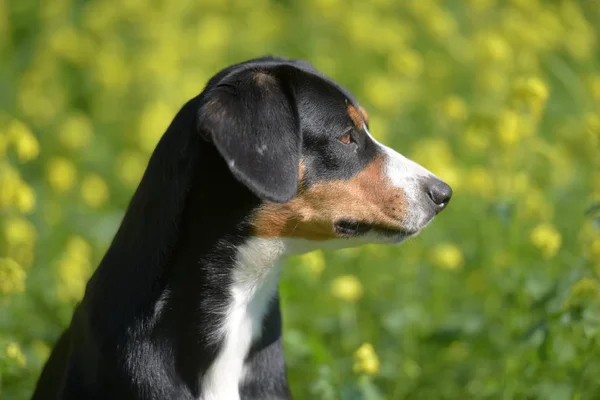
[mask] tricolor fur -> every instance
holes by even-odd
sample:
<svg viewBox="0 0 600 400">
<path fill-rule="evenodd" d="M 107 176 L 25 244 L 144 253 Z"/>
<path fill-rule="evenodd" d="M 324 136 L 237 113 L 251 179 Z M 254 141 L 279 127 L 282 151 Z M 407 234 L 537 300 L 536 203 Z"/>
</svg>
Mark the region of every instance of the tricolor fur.
<svg viewBox="0 0 600 400">
<path fill-rule="evenodd" d="M 303 61 L 263 58 L 228 67 L 212 78 L 203 92 L 182 107 L 158 144 L 112 244 L 92 278 L 69 326 L 57 343 L 38 382 L 33 399 L 195 399 L 290 399 L 281 339 L 281 318 L 277 287 L 283 257 L 323 248 L 332 249 L 370 243 L 398 243 L 420 232 L 449 201 L 452 190 L 424 168 L 378 142 L 369 134 L 367 114 L 348 91 Z"/>
</svg>

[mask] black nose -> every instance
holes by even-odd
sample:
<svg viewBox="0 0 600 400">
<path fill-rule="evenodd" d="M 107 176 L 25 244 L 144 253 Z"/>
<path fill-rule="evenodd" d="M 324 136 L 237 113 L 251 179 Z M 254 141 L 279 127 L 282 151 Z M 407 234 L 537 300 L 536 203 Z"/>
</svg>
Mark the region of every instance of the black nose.
<svg viewBox="0 0 600 400">
<path fill-rule="evenodd" d="M 429 178 L 426 184 L 426 191 L 429 197 L 437 207 L 438 212 L 445 208 L 450 200 L 452 196 L 452 190 L 450 186 L 444 182 L 436 178 Z"/>
</svg>

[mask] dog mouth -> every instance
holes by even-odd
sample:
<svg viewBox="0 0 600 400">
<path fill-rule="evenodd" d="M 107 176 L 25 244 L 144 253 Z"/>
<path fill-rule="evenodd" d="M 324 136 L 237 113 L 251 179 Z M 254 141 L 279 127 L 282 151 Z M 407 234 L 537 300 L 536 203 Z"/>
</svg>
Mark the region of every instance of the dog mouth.
<svg viewBox="0 0 600 400">
<path fill-rule="evenodd" d="M 362 221 L 348 219 L 345 219 L 334 222 L 334 230 L 336 234 L 343 238 L 350 238 L 359 237 L 371 232 L 372 232 L 385 237 L 407 237 L 412 236 L 418 233 L 418 231 L 407 230 L 400 227 L 393 227 L 370 223 Z"/>
</svg>

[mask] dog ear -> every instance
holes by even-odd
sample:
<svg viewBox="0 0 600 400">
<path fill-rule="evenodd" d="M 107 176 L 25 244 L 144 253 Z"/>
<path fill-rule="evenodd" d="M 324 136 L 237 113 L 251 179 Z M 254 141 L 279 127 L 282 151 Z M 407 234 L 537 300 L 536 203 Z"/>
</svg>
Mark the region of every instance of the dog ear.
<svg viewBox="0 0 600 400">
<path fill-rule="evenodd" d="M 206 92 L 206 96 L 199 111 L 199 128 L 202 133 L 207 134 L 226 162 L 233 175 L 261 199 L 281 203 L 287 202 L 296 194 L 298 186 L 299 163 L 302 141 L 298 112 L 290 77 L 295 72 L 288 67 L 270 67 L 264 68 L 252 68 L 232 73 Z"/>
</svg>

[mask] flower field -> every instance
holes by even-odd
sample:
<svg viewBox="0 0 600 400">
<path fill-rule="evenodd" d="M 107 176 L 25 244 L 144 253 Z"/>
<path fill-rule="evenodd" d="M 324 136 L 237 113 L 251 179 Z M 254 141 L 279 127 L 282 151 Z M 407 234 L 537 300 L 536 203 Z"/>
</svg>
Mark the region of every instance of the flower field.
<svg viewBox="0 0 600 400">
<path fill-rule="evenodd" d="M 177 110 L 200 91 L 211 76 L 228 64 L 267 54 L 305 59 L 352 91 L 369 113 L 371 132 L 378 139 L 427 167 L 452 186 L 455 194 L 448 208 L 419 236 L 400 246 L 371 246 L 334 252 L 315 252 L 286 261 L 281 286 L 289 380 L 296 399 L 509 399 L 594 400 L 600 396 L 600 199 L 600 1 L 572 0 L 345 0 L 150 0 L 0 0 L 0 400 L 27 399 L 54 341 L 69 322 L 74 306 L 84 293 L 85 284 L 107 248 L 154 147 Z"/>
</svg>

